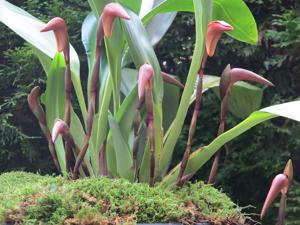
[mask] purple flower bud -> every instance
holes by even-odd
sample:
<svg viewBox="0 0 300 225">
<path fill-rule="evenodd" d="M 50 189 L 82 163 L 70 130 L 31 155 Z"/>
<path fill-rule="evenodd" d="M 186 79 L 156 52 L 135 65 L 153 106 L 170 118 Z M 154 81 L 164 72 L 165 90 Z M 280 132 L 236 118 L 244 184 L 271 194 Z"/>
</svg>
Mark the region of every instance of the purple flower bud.
<svg viewBox="0 0 300 225">
<path fill-rule="evenodd" d="M 138 77 L 138 95 L 140 100 L 144 98 L 145 94 L 145 91 L 146 87 L 150 89 L 152 89 L 152 78 L 154 75 L 154 71 L 152 66 L 148 64 L 145 64 L 140 67 Z"/>
<path fill-rule="evenodd" d="M 284 174 L 278 174 L 273 180 L 269 191 L 263 206 L 261 213 L 261 220 L 265 215 L 267 210 L 270 206 L 271 204 L 280 192 L 285 193 L 286 193 L 287 188 L 289 185 L 289 181 L 288 177 Z"/>
<path fill-rule="evenodd" d="M 52 138 L 53 144 L 58 136 L 58 135 L 67 136 L 65 135 L 69 134 L 69 128 L 65 121 L 61 120 L 62 119 L 57 119 L 55 122 L 55 123 L 52 129 Z"/>
</svg>

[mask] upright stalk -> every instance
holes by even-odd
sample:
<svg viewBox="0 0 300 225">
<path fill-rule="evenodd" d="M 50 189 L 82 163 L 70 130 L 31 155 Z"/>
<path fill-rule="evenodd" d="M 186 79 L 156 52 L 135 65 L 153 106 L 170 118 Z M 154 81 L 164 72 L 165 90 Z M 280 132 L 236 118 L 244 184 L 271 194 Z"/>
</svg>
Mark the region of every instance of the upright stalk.
<svg viewBox="0 0 300 225">
<path fill-rule="evenodd" d="M 183 183 L 182 179 L 186 168 L 191 151 L 192 142 L 196 128 L 197 122 L 198 117 L 200 113 L 200 109 L 202 96 L 203 82 L 204 72 L 207 59 L 207 55 L 205 52 L 204 54 L 200 68 L 198 72 L 198 79 L 196 91 L 196 97 L 194 109 L 192 119 L 190 124 L 188 138 L 183 158 L 181 163 L 179 172 L 176 183 L 177 186 L 181 186 Z M 184 182 L 186 182 L 186 178 L 185 180 Z"/>
<path fill-rule="evenodd" d="M 220 121 L 219 125 L 218 132 L 217 136 L 222 135 L 220 134 L 224 133 L 225 127 L 225 121 L 227 116 L 228 108 L 229 95 L 229 91 L 228 90 L 221 103 L 221 105 Z M 213 184 L 214 182 L 218 171 L 221 154 L 221 150 L 218 150 L 214 158 L 214 159 L 209 176 L 208 181 L 209 184 Z"/>
<path fill-rule="evenodd" d="M 74 174 L 74 179 L 77 179 L 79 176 L 79 168 L 83 160 L 89 146 L 89 142 L 91 137 L 92 130 L 94 117 L 95 113 L 95 107 L 96 97 L 97 87 L 99 80 L 100 63 L 101 57 L 101 53 L 102 43 L 104 35 L 102 20 L 102 17 L 100 17 L 97 29 L 96 51 L 92 76 L 91 82 L 90 97 L 88 112 L 86 133 L 83 146 L 78 155 L 75 164 L 73 172 Z"/>
</svg>

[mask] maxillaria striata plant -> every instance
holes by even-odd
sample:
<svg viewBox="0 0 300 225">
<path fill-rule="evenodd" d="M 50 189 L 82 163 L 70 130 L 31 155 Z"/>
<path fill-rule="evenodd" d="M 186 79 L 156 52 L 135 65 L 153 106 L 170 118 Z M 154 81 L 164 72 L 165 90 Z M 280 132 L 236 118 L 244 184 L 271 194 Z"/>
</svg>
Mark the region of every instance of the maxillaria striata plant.
<svg viewBox="0 0 300 225">
<path fill-rule="evenodd" d="M 187 182 L 200 168 L 216 154 L 209 180 L 213 184 L 219 165 L 220 149 L 223 145 L 252 127 L 262 122 L 279 116 L 283 116 L 299 121 L 300 119 L 295 107 L 299 108 L 300 102 L 296 101 L 266 108 L 256 112 L 260 104 L 261 98 L 242 98 L 254 89 L 262 93 L 261 88 L 240 81 L 251 81 L 268 86 L 272 86 L 271 82 L 248 70 L 227 66 L 220 77 L 205 74 L 205 65 L 208 57 L 213 57 L 219 40 L 224 32 L 237 40 L 256 45 L 258 36 L 255 20 L 243 0 L 230 1 L 216 0 L 186 0 L 184 6 L 180 0 L 153 0 L 154 5 L 147 9 L 145 1 L 139 0 L 130 0 L 104 1 L 88 0 L 92 10 L 85 20 L 82 27 L 82 38 L 88 59 L 87 92 L 84 96 L 79 73 L 79 60 L 76 52 L 69 42 L 66 24 L 63 19 L 55 17 L 46 24 L 4 0 L 0 4 L 0 20 L 30 43 L 40 60 L 47 75 L 47 83 L 45 93 L 39 99 L 39 88 L 35 87 L 28 97 L 29 106 L 38 120 L 42 130 L 48 141 L 50 152 L 56 166 L 61 173 L 75 179 L 87 176 L 98 176 L 121 177 L 132 181 L 147 182 L 152 185 L 159 181 L 169 185 L 180 186 Z M 178 11 L 188 11 L 195 15 L 196 42 L 189 70 L 184 86 L 175 77 L 161 71 L 153 46 L 163 37 Z M 219 94 L 221 101 L 220 123 L 216 139 L 207 145 L 199 148 L 192 143 L 200 110 L 202 95 L 205 91 L 216 86 L 220 88 Z M 175 146 L 185 121 L 188 109 L 195 101 L 186 147 L 182 161 L 173 170 L 169 168 Z M 225 123 L 228 111 L 237 112 L 241 108 L 247 112 L 247 118 L 233 128 L 225 131 Z M 74 111 L 70 94 L 73 100 L 78 102 L 79 108 Z M 255 104 L 245 104 L 245 99 L 256 101 Z M 230 100 L 238 97 L 239 101 L 233 105 Z M 172 13 L 167 17 L 162 17 L 161 13 Z M 173 93 L 183 92 L 179 98 Z M 244 107 L 235 107 L 241 103 Z"/>
</svg>

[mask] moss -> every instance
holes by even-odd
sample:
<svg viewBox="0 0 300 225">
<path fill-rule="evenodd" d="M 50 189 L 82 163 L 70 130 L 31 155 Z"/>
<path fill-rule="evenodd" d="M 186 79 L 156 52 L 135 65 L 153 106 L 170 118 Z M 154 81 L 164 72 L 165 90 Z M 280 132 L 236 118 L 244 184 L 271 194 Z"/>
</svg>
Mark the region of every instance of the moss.
<svg viewBox="0 0 300 225">
<path fill-rule="evenodd" d="M 137 222 L 179 222 L 188 223 L 197 222 L 204 220 L 227 224 L 234 222 L 242 222 L 243 216 L 238 207 L 223 193 L 210 186 L 200 182 L 186 186 L 180 189 L 175 189 L 160 185 L 151 188 L 146 184 L 131 183 L 122 179 L 92 178 L 73 181 L 69 181 L 61 177 L 40 176 L 35 174 L 18 172 L 1 174 L 0 179 L 0 220 L 18 222 L 25 224 L 66 224 L 134 224 Z"/>
</svg>

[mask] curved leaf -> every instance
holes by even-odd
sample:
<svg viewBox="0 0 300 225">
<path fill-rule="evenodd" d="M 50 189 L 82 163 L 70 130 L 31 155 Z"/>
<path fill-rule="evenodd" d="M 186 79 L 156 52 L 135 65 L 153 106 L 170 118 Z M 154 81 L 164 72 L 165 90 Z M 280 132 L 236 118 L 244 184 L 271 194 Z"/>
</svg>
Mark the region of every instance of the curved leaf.
<svg viewBox="0 0 300 225">
<path fill-rule="evenodd" d="M 251 12 L 243 0 L 214 0 L 213 5 L 212 20 L 223 20 L 231 24 L 234 28 L 233 32 L 228 32 L 227 34 L 238 40 L 251 44 L 256 44 L 258 40 L 258 35 L 257 26 L 254 18 Z M 146 24 L 151 18 L 160 13 L 177 12 L 179 11 L 193 12 L 193 0 L 166 0 L 156 7 L 143 18 L 143 20 Z"/>
<path fill-rule="evenodd" d="M 253 113 L 247 118 L 243 121 L 237 125 L 216 138 L 208 145 L 203 148 L 199 149 L 192 153 L 189 159 L 185 174 L 188 174 L 197 172 L 222 146 L 236 137 L 258 124 L 270 119 L 280 116 L 295 120 L 300 122 L 300 101 L 294 101 L 286 103 L 272 106 L 260 110 Z M 180 163 L 164 178 L 163 182 L 170 184 L 175 182 L 179 171 Z"/>
</svg>

